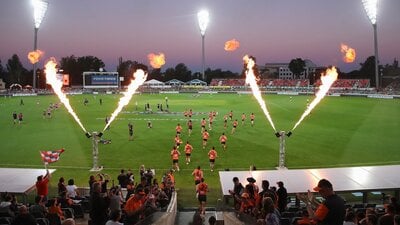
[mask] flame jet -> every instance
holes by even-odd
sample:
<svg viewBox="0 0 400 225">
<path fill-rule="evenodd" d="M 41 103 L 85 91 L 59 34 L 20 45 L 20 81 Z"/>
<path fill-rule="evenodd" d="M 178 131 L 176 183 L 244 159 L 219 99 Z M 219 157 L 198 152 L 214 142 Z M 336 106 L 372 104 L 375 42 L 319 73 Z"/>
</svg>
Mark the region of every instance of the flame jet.
<svg viewBox="0 0 400 225">
<path fill-rule="evenodd" d="M 257 84 L 257 80 L 253 70 L 254 65 L 255 67 L 255 62 L 253 57 L 249 57 L 248 55 L 244 55 L 243 59 L 247 67 L 247 69 L 245 73 L 246 75 L 246 83 L 250 85 L 252 91 L 254 96 L 259 104 L 265 115 L 275 132 L 276 132 L 276 129 L 266 106 L 265 102 L 262 97 L 261 92 Z"/>
<path fill-rule="evenodd" d="M 292 130 L 293 130 L 302 122 L 305 117 L 311 113 L 311 112 L 315 107 L 326 95 L 328 91 L 332 85 L 337 79 L 338 75 L 337 71 L 335 67 L 330 68 L 332 69 L 328 68 L 326 71 L 325 75 L 321 73 L 321 80 L 322 84 L 319 86 L 319 90 L 316 94 L 316 98 L 312 101 L 303 114 L 299 120 L 294 126 Z"/>
<path fill-rule="evenodd" d="M 57 75 L 57 68 L 56 70 L 57 63 L 55 59 L 56 58 L 51 57 L 45 66 L 46 82 L 47 83 L 51 85 L 55 93 L 67 109 L 68 111 L 73 117 L 85 133 L 87 133 L 86 129 L 85 129 L 80 120 L 72 108 L 67 97 L 62 91 L 63 82 L 62 79 L 58 79 L 56 73 Z"/>
<path fill-rule="evenodd" d="M 153 68 L 158 69 L 162 67 L 165 63 L 165 55 L 162 53 L 157 54 L 151 53 L 147 55 L 150 64 Z"/>
<path fill-rule="evenodd" d="M 110 125 L 120 112 L 121 111 L 123 107 L 127 105 L 131 99 L 133 95 L 139 87 L 141 85 L 144 83 L 147 77 L 147 72 L 141 69 L 137 69 L 133 74 L 134 80 L 131 80 L 131 82 L 129 86 L 127 91 L 123 93 L 124 96 L 120 98 L 118 105 L 118 106 L 112 114 L 108 122 L 104 128 L 103 133 L 109 125 Z"/>
</svg>

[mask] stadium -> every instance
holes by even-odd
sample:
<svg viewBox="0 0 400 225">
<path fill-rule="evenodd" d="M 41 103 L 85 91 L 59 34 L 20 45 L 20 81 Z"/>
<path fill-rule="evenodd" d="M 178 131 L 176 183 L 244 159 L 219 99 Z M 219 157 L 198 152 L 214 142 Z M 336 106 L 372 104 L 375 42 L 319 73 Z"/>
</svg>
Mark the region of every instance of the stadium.
<svg viewBox="0 0 400 225">
<path fill-rule="evenodd" d="M 160 82 L 144 83 L 122 109 L 113 122 L 107 126 L 108 119 L 126 90 L 113 84 L 109 87 L 102 81 L 86 87 L 65 89 L 66 96 L 84 128 L 83 130 L 50 89 L 34 93 L 27 90 L 9 90 L 0 100 L 2 108 L 2 146 L 0 165 L 4 168 L 32 168 L 45 170 L 40 151 L 65 150 L 57 161 L 45 166 L 53 171 L 50 186 L 50 195 L 56 196 L 58 177 L 73 178 L 81 193 L 88 195 L 88 180 L 91 175 L 107 174 L 110 188 L 118 185 L 118 177 L 121 169 L 132 171 L 135 184 L 140 183 L 139 169 L 142 165 L 153 172 L 156 179 L 161 182 L 172 168 L 170 152 L 174 144 L 177 123 L 184 127 L 180 136 L 183 142 L 189 141 L 194 146 L 190 163 L 185 164 L 183 148 L 179 159 L 180 171 L 175 171 L 176 208 L 182 211 L 198 207 L 192 173 L 197 166 L 201 166 L 209 189 L 207 205 L 212 212 L 233 207 L 226 189 L 233 187 L 232 174 L 223 179 L 225 172 L 239 175 L 243 184 L 247 183 L 246 178 L 264 170 L 273 187 L 278 180 L 289 184 L 291 179 L 304 179 L 282 175 L 273 176 L 267 171 L 280 171 L 281 140 L 276 134 L 283 131 L 292 133 L 286 137 L 284 171 L 313 169 L 317 171 L 328 168 L 360 168 L 374 166 L 398 165 L 400 161 L 397 151 L 399 144 L 399 95 L 381 94 L 369 87 L 369 80 L 338 79 L 332 86 L 327 95 L 302 122 L 296 130 L 292 130 L 295 123 L 315 97 L 320 81 L 313 86 L 306 80 L 263 79 L 258 82 L 262 95 L 277 130 L 272 128 L 244 79 L 213 79 L 209 85 L 195 85 L 191 84 L 169 85 Z M 386 200 L 380 194 L 398 196 L 398 189 L 391 186 L 378 189 L 371 188 L 342 191 L 349 202 L 382 205 Z M 207 145 L 203 149 L 200 120 L 208 117 L 211 112 L 215 118 L 211 127 L 207 124 L 210 135 Z M 207 152 L 214 145 L 218 153 L 214 171 L 210 170 Z M 22 191 L 24 201 L 31 201 L 35 192 L 30 189 Z M 224 151 L 218 138 L 223 133 L 228 134 L 227 147 Z M 295 206 L 294 194 L 300 191 L 288 188 L 290 205 Z M 20 123 L 12 120 L 12 112 L 23 113 L 23 119 Z M 189 119 L 193 120 L 193 131 L 189 137 L 187 125 Z M 232 119 L 224 127 L 224 117 L 233 111 Z M 128 123 L 133 124 L 133 139 L 129 138 Z M 236 131 L 232 131 L 232 123 L 236 118 L 239 122 Z M 249 116 L 252 112 L 256 116 L 252 127 Z M 192 117 L 188 117 L 188 110 L 192 111 Z M 247 116 L 242 122 L 242 113 Z"/>
</svg>

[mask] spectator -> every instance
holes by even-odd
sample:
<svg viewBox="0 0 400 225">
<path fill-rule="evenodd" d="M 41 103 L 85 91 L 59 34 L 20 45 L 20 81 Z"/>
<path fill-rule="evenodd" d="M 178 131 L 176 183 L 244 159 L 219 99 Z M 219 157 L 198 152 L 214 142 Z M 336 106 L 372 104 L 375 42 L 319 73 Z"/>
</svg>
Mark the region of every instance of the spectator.
<svg viewBox="0 0 400 225">
<path fill-rule="evenodd" d="M 286 210 L 287 202 L 287 191 L 285 187 L 284 188 L 284 183 L 282 181 L 278 181 L 280 182 L 277 182 L 278 187 L 279 187 L 276 193 L 278 197 L 278 208 L 281 213 L 285 211 Z"/>
<path fill-rule="evenodd" d="M 306 196 L 302 196 L 298 195 L 299 198 L 306 203 L 307 209 L 309 214 L 313 221 L 320 224 L 339 225 L 343 225 L 345 214 L 345 207 L 344 200 L 339 196 L 335 194 L 332 184 L 326 179 L 321 179 L 318 183 L 317 187 L 314 188 L 314 191 L 318 191 L 321 196 L 325 199 L 322 203 L 318 203 L 315 198 L 309 190 L 309 196 L 312 196 L 312 200 Z M 313 210 L 312 205 L 316 207 L 315 211 Z"/>
<path fill-rule="evenodd" d="M 8 193 L 5 193 L 1 195 L 2 199 L 2 200 L 0 204 L 0 210 L 1 216 L 12 217 L 14 217 L 16 212 L 17 212 L 17 209 L 13 207 L 13 197 L 12 195 Z"/>
<path fill-rule="evenodd" d="M 244 188 L 242 184 L 240 182 L 238 178 L 239 177 L 234 177 L 233 180 L 234 185 L 233 190 L 229 190 L 229 192 L 232 196 L 234 201 L 234 207 L 237 211 L 238 210 L 240 209 L 241 201 L 241 196 L 244 190 Z"/>
<path fill-rule="evenodd" d="M 115 211 L 111 211 L 110 215 L 110 219 L 106 222 L 106 225 L 122 225 L 124 224 L 119 222 L 121 218 L 121 211 L 119 210 L 113 210 Z"/>
<path fill-rule="evenodd" d="M 209 223 L 209 225 L 215 225 L 216 224 L 216 220 L 215 216 L 211 216 L 208 221 Z"/>
<path fill-rule="evenodd" d="M 309 217 L 308 211 L 307 210 L 303 210 L 302 213 L 301 218 L 299 218 L 296 222 L 297 225 L 311 225 L 311 221 Z"/>
<path fill-rule="evenodd" d="M 123 169 L 121 169 L 120 173 L 117 178 L 120 186 L 122 188 L 126 188 L 126 185 L 127 187 L 129 177 L 128 177 L 126 173 L 125 175 L 125 170 Z"/>
<path fill-rule="evenodd" d="M 44 202 L 48 201 L 47 200 L 48 190 L 48 182 L 49 184 L 50 175 L 49 170 L 46 170 L 46 174 L 44 176 L 42 175 L 38 176 L 37 179 L 36 185 L 37 195 L 42 197 Z"/>
<path fill-rule="evenodd" d="M 79 199 L 79 193 L 77 191 L 78 188 L 77 187 L 74 183 L 74 179 L 69 179 L 68 181 L 68 185 L 66 187 L 67 193 L 67 197 L 71 198 L 72 199 Z"/>
<path fill-rule="evenodd" d="M 46 217 L 47 213 L 48 212 L 44 202 L 42 201 L 42 197 L 40 196 L 36 196 L 35 199 L 35 204 L 31 205 L 29 209 L 30 214 L 34 216 L 36 218 L 42 218 Z"/>
<path fill-rule="evenodd" d="M 110 204 L 109 202 L 109 208 L 111 212 L 114 211 L 121 211 L 121 207 L 123 203 L 123 197 L 121 192 L 119 188 L 117 187 L 112 187 L 109 193 Z"/>
<path fill-rule="evenodd" d="M 103 197 L 101 194 L 101 183 L 97 182 L 93 184 L 93 191 L 90 197 L 89 202 L 89 216 L 91 220 L 92 224 L 100 225 L 104 225 L 106 223 L 108 214 L 109 200 L 107 197 Z"/>
<path fill-rule="evenodd" d="M 394 225 L 400 225 L 400 215 L 395 215 L 394 220 Z"/>
<path fill-rule="evenodd" d="M 345 219 L 343 225 L 356 225 L 356 217 L 354 212 L 352 211 L 348 211 L 345 216 Z"/>
<path fill-rule="evenodd" d="M 394 207 L 392 204 L 387 204 L 389 205 L 385 205 L 385 214 L 383 215 L 378 218 L 378 224 L 381 225 L 393 225 L 394 223 L 395 208 Z"/>
<path fill-rule="evenodd" d="M 17 215 L 12 223 L 12 225 L 37 225 L 36 223 L 36 219 L 30 214 L 29 213 L 27 208 L 25 205 L 21 205 L 23 206 L 20 206 L 18 215 Z"/>
<path fill-rule="evenodd" d="M 141 214 L 143 213 L 145 209 L 145 205 L 143 204 L 145 199 L 145 192 L 142 190 L 137 190 L 135 194 L 130 197 L 127 201 L 124 209 L 126 214 L 125 220 L 124 224 L 128 225 L 132 225 L 137 223 L 143 215 Z"/>
<path fill-rule="evenodd" d="M 48 217 L 57 218 L 57 217 L 59 218 L 54 221 L 59 221 L 61 224 L 61 220 L 64 220 L 64 216 L 63 211 L 62 212 L 61 206 L 57 199 L 58 198 L 54 198 L 54 199 L 49 200 L 48 215 Z"/>
<path fill-rule="evenodd" d="M 64 182 L 65 182 L 64 178 L 62 177 L 59 178 L 58 187 L 58 195 L 60 196 L 65 192 L 67 191 L 66 187 Z"/>
<path fill-rule="evenodd" d="M 262 218 L 257 221 L 257 224 L 268 225 L 280 225 L 280 219 L 275 210 L 275 208 L 274 203 L 272 199 L 268 197 L 265 197 L 262 202 L 262 210 L 265 217 Z"/>
</svg>

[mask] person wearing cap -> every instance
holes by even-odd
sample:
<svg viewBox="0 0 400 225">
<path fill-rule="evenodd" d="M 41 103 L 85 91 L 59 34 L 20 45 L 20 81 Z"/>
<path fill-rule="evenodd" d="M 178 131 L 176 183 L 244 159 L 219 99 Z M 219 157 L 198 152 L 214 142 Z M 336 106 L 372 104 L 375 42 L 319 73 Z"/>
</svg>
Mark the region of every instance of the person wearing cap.
<svg viewBox="0 0 400 225">
<path fill-rule="evenodd" d="M 142 189 L 137 189 L 136 193 L 134 194 L 128 199 L 124 208 L 126 214 L 126 218 L 125 219 L 124 224 L 135 224 L 140 220 L 141 216 L 145 209 L 144 201 L 145 193 Z"/>
<path fill-rule="evenodd" d="M 306 203 L 307 209 L 311 219 L 315 222 L 319 224 L 325 225 L 343 225 L 346 209 L 345 204 L 343 199 L 334 192 L 331 182 L 325 179 L 321 179 L 318 184 L 313 190 L 318 192 L 325 200 L 321 203 L 317 203 L 317 202 L 309 190 L 309 198 L 303 198 L 302 200 Z M 313 206 L 317 209 L 313 210 Z"/>
<path fill-rule="evenodd" d="M 241 203 L 241 196 L 244 190 L 244 188 L 242 184 L 240 182 L 238 178 L 239 177 L 234 177 L 232 181 L 233 181 L 234 185 L 234 186 L 233 190 L 229 190 L 229 192 L 232 196 L 234 200 L 234 205 L 235 209 L 239 210 Z"/>
</svg>

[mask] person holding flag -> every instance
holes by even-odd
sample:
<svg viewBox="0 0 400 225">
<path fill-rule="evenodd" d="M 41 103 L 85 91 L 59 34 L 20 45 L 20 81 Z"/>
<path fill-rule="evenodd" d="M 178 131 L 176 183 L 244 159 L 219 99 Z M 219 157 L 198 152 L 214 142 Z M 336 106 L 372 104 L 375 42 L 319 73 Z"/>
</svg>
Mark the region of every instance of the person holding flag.
<svg viewBox="0 0 400 225">
<path fill-rule="evenodd" d="M 35 184 L 37 192 L 37 196 L 41 197 L 43 202 L 47 202 L 48 190 L 48 186 L 50 179 L 50 173 L 48 169 L 47 168 L 47 164 L 55 162 L 59 160 L 60 154 L 64 152 L 65 151 L 62 147 L 62 149 L 53 151 L 40 151 L 40 154 L 46 170 L 46 174 L 44 176 L 42 175 L 38 176 L 36 184 Z"/>
<path fill-rule="evenodd" d="M 47 202 L 48 190 L 48 186 L 50 179 L 50 174 L 48 169 L 46 169 L 46 174 L 44 175 L 45 176 L 41 175 L 37 177 L 37 181 L 35 185 L 36 187 L 37 192 L 37 196 L 39 196 L 41 197 L 43 202 Z"/>
</svg>

